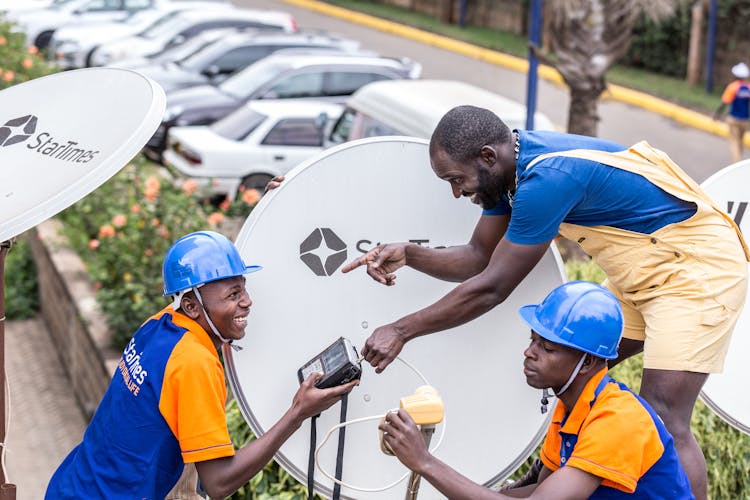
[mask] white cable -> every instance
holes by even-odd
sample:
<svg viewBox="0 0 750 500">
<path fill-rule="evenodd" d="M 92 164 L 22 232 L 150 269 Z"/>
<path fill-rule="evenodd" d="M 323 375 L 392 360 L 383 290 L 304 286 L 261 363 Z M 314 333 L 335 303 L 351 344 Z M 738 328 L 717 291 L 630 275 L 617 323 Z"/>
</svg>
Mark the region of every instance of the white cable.
<svg viewBox="0 0 750 500">
<path fill-rule="evenodd" d="M 8 439 L 8 435 L 10 427 L 10 423 L 12 414 L 11 407 L 11 402 L 10 389 L 7 375 L 5 378 L 6 399 L 7 407 L 7 415 L 5 435 L 5 441 L 1 443 L 2 449 L 0 452 L 0 465 L 2 468 L 2 472 L 6 483 L 10 483 L 7 473 L 5 461 L 6 451 L 6 444 Z"/>
<path fill-rule="evenodd" d="M 355 490 L 366 492 L 377 492 L 389 489 L 400 483 L 410 475 L 411 471 L 407 472 L 395 481 L 383 487 L 375 488 L 366 488 L 352 485 L 336 478 L 328 473 L 320 466 L 318 456 L 321 449 L 333 433 L 340 428 L 352 424 L 360 423 L 373 420 L 378 420 L 384 418 L 388 413 L 384 414 L 358 418 L 341 423 L 334 426 L 329 430 L 322 441 L 315 450 L 315 463 L 319 471 L 330 480 L 342 486 Z M 437 443 L 429 452 L 433 453 L 438 449 L 442 442 L 445 434 L 447 419 L 444 414 L 442 422 L 442 427 L 440 436 Z M 395 357 L 418 375 L 417 376 L 423 381 L 425 385 L 429 385 L 429 383 L 422 373 L 411 364 L 399 357 Z"/>
</svg>

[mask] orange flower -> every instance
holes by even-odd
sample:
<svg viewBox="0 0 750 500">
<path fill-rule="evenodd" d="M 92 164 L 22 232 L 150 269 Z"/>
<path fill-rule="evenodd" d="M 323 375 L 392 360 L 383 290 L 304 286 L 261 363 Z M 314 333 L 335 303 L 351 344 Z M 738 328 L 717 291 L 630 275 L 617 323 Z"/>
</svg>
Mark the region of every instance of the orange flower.
<svg viewBox="0 0 750 500">
<path fill-rule="evenodd" d="M 220 212 L 213 212 L 208 216 L 207 221 L 211 226 L 215 226 L 222 222 L 224 219 L 224 215 Z"/>
<path fill-rule="evenodd" d="M 91 239 L 88 244 L 89 249 L 94 250 L 95 250 L 100 246 L 100 242 L 96 239 Z"/>
<path fill-rule="evenodd" d="M 136 203 L 137 204 L 132 205 L 130 209 L 131 213 L 135 214 L 139 214 L 141 211 L 141 207 L 140 205 Z"/>
<path fill-rule="evenodd" d="M 159 190 L 157 189 L 151 189 L 147 188 L 144 192 L 144 196 L 147 200 L 152 201 L 156 200 L 157 196 L 158 198 Z"/>
<path fill-rule="evenodd" d="M 219 204 L 219 208 L 223 211 L 225 211 L 229 209 L 231 203 L 229 197 L 225 197 L 223 201 Z"/>
<path fill-rule="evenodd" d="M 170 232 L 163 226 L 162 225 L 159 229 L 158 233 L 160 237 L 164 238 L 168 238 L 170 236 Z"/>
<path fill-rule="evenodd" d="M 115 230 L 113 226 L 108 224 L 107 224 L 100 227 L 99 234 L 100 237 L 111 237 L 115 235 Z"/>
<path fill-rule="evenodd" d="M 127 219 L 125 215 L 121 214 L 118 214 L 113 217 L 112 222 L 113 226 L 118 228 L 122 227 L 127 223 Z"/>
<path fill-rule="evenodd" d="M 154 253 L 153 249 L 149 248 L 146 248 L 144 251 L 144 255 L 148 257 L 150 257 L 154 255 Z"/>
<path fill-rule="evenodd" d="M 32 59 L 28 58 L 24 58 L 23 62 L 22 60 L 22 65 L 25 69 L 29 69 L 33 66 L 33 62 Z"/>
<path fill-rule="evenodd" d="M 161 221 L 157 218 L 153 218 L 155 219 L 152 219 L 151 224 L 153 227 L 158 227 L 161 225 Z"/>
<path fill-rule="evenodd" d="M 145 184 L 147 189 L 153 189 L 158 191 L 160 187 L 160 183 L 157 177 L 153 176 L 150 176 L 146 179 Z"/>
<path fill-rule="evenodd" d="M 189 196 L 193 194 L 196 190 L 198 187 L 197 183 L 192 179 L 187 179 L 182 183 L 182 188 L 186 195 Z"/>
<path fill-rule="evenodd" d="M 11 70 L 7 70 L 3 73 L 3 77 L 2 77 L 5 82 L 12 82 L 15 78 L 15 73 Z"/>
<path fill-rule="evenodd" d="M 256 189 L 248 189 L 243 192 L 242 196 L 242 200 L 247 204 L 251 206 L 257 204 L 261 197 L 260 192 Z"/>
<path fill-rule="evenodd" d="M 39 52 L 38 48 L 34 45 L 30 45 L 27 50 L 28 53 L 34 55 L 38 54 Z"/>
<path fill-rule="evenodd" d="M 7 40 L 5 36 L 1 36 L 0 34 L 0 45 L 5 45 L 7 44 Z"/>
</svg>

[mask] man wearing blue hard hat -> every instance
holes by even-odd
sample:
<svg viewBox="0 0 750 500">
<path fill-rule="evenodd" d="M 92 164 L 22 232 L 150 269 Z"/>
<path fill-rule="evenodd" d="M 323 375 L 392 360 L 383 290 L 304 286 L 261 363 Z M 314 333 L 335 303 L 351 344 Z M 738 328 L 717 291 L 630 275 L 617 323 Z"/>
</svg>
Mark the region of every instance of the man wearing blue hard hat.
<svg viewBox="0 0 750 500">
<path fill-rule="evenodd" d="M 514 498 L 594 499 L 637 498 L 681 500 L 694 498 L 685 472 L 679 461 L 672 438 L 661 420 L 647 402 L 608 376 L 607 361 L 616 357 L 623 326 L 623 317 L 619 302 L 613 294 L 601 286 L 577 280 L 557 287 L 539 304 L 520 308 L 521 317 L 531 329 L 530 345 L 524 352 L 524 373 L 529 386 L 544 390 L 543 409 L 547 403 L 547 390 L 551 389 L 558 398 L 540 454 L 544 465 L 535 483 L 515 488 L 511 485 L 498 492 L 472 482 L 430 454 L 417 427 L 406 412 L 389 413 L 381 427 L 385 440 L 402 463 L 425 478 L 447 497 L 453 499 Z"/>
<path fill-rule="evenodd" d="M 245 286 L 245 275 L 260 270 L 259 266 L 247 266 L 232 242 L 218 232 L 200 231 L 179 238 L 168 251 L 163 264 L 164 294 L 172 298 L 172 304 L 147 320 L 136 332 L 124 352 L 109 386 L 80 444 L 68 455 L 52 477 L 45 497 L 49 499 L 160 499 L 165 497 L 178 481 L 185 463 L 195 463 L 202 486 L 210 497 L 223 498 L 232 494 L 264 467 L 280 447 L 306 419 L 330 407 L 358 382 L 322 390 L 314 386 L 320 374 L 311 375 L 296 392 L 289 410 L 262 436 L 236 451 L 231 443 L 225 417 L 226 390 L 224 370 L 218 353 L 222 343 L 230 344 L 244 336 L 252 303 Z"/>
</svg>

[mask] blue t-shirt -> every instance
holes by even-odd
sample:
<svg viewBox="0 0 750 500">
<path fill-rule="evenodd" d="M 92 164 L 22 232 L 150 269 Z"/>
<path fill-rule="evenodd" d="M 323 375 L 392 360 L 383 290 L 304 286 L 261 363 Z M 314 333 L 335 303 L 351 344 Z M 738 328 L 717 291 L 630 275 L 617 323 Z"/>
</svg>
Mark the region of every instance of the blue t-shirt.
<svg viewBox="0 0 750 500">
<path fill-rule="evenodd" d="M 531 167 L 526 167 L 539 155 L 576 149 L 589 149 L 610 152 L 622 151 L 628 148 L 616 143 L 590 137 L 544 131 L 520 131 L 519 136 L 520 148 L 517 166 L 518 181 L 512 209 L 506 195 L 494 209 L 483 211 L 484 215 L 512 215 L 505 237 L 516 244 L 535 244 L 547 242 L 556 237 L 562 222 L 586 226 L 608 226 L 645 234 L 649 234 L 669 224 L 685 220 L 695 213 L 695 205 L 667 193 L 640 175 L 593 161 L 566 157 L 555 157 L 542 160 Z"/>
</svg>

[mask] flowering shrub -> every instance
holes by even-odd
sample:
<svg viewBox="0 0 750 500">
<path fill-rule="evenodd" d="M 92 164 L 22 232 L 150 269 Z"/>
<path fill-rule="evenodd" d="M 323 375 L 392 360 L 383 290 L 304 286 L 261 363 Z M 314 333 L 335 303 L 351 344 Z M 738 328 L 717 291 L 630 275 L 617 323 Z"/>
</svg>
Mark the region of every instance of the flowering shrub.
<svg viewBox="0 0 750 500">
<path fill-rule="evenodd" d="M 159 175 L 156 167 L 140 157 L 104 185 L 60 214 L 65 226 L 66 234 L 87 265 L 89 274 L 97 289 L 97 299 L 107 317 L 114 347 L 122 348 L 143 321 L 169 302 L 162 296 L 163 290 L 161 268 L 163 257 L 174 240 L 189 232 L 208 229 L 220 231 L 225 220 L 225 212 L 203 202 L 194 196 L 195 186 L 191 181 L 184 182 L 181 188 L 175 187 L 171 181 Z M 252 207 L 245 204 L 244 212 L 249 213 Z"/>
<path fill-rule="evenodd" d="M 25 34 L 15 31 L 13 24 L 3 21 L 0 16 L 0 90 L 29 80 L 55 72 L 45 61 L 35 46 L 25 47 Z"/>
</svg>

